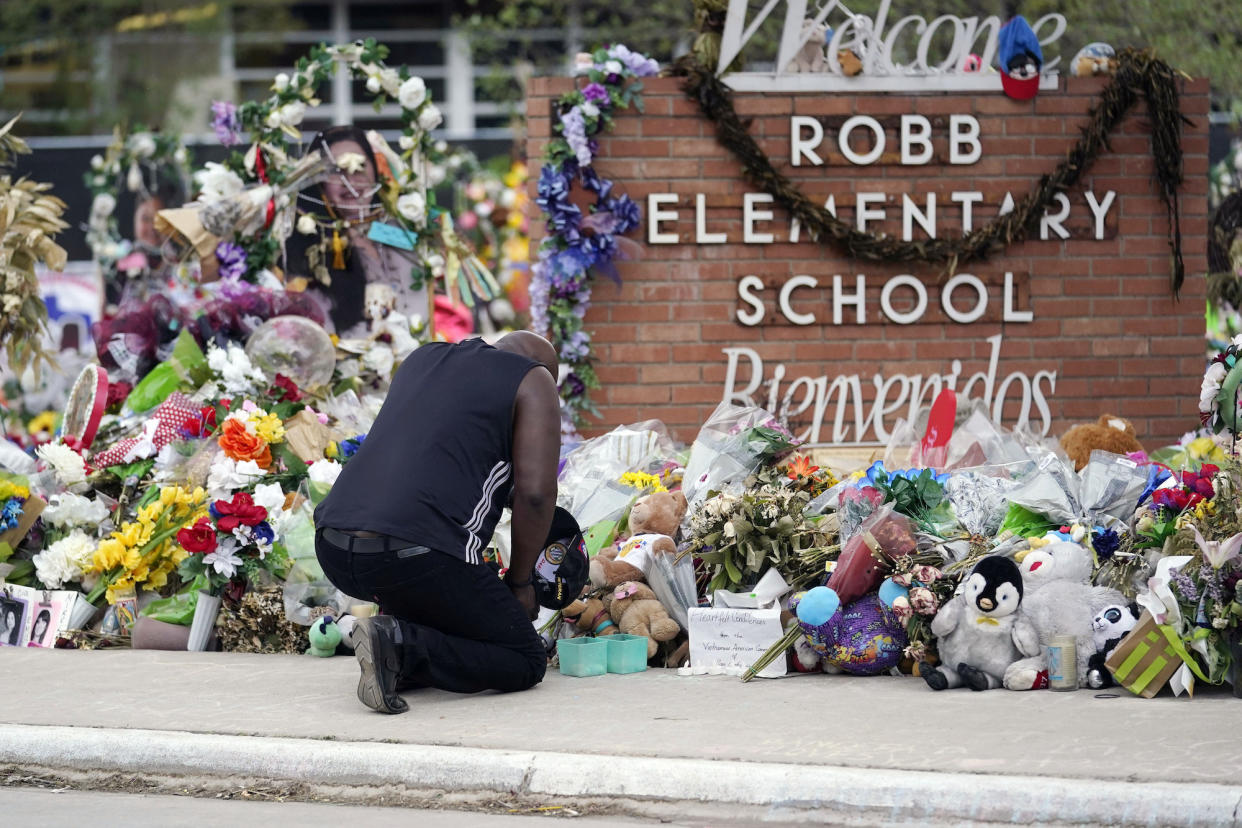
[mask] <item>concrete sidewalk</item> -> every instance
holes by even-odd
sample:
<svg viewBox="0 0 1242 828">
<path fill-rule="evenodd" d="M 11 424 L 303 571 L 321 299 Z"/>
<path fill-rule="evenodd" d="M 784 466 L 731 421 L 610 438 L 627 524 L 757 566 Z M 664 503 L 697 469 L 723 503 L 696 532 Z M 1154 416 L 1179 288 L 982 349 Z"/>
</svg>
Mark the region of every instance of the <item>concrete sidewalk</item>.
<svg viewBox="0 0 1242 828">
<path fill-rule="evenodd" d="M 0 763 L 141 773 L 189 773 L 296 779 L 327 784 L 382 784 L 450 790 L 495 790 L 542 796 L 651 798 L 869 813 L 880 818 L 949 819 L 958 816 L 997 822 L 1036 821 L 1143 824 L 1235 824 L 1242 797 L 1242 702 L 1215 688 L 1190 699 L 1110 697 L 1094 693 L 931 691 L 918 679 L 805 676 L 745 683 L 726 677 L 679 677 L 672 670 L 581 679 L 552 674 L 535 690 L 522 694 L 464 697 L 428 690 L 406 694 L 411 711 L 395 718 L 371 713 L 354 698 L 357 668 L 352 659 L 126 651 L 81 652 L 0 649 Z"/>
</svg>

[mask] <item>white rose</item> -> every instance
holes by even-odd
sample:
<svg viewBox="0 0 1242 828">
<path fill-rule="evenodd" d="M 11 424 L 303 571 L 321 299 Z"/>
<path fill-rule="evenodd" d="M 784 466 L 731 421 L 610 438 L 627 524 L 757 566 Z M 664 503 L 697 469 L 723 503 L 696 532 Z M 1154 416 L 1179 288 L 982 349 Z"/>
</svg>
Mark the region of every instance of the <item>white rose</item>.
<svg viewBox="0 0 1242 828">
<path fill-rule="evenodd" d="M 299 125 L 302 121 L 305 115 L 306 109 L 306 104 L 300 101 L 293 101 L 282 107 L 282 122 L 286 125 L 293 127 Z"/>
<path fill-rule="evenodd" d="M 131 139 L 130 146 L 135 155 L 141 158 L 150 158 L 156 153 L 156 143 L 153 137 L 150 133 L 143 132 L 135 134 Z"/>
<path fill-rule="evenodd" d="M 185 147 L 178 146 L 173 155 L 174 160 L 177 164 L 184 165 L 187 160 L 187 153 Z"/>
<path fill-rule="evenodd" d="M 400 104 L 403 108 L 413 111 L 423 102 L 426 96 L 426 89 L 424 81 L 419 77 L 415 76 L 407 79 L 399 87 L 397 97 Z"/>
<path fill-rule="evenodd" d="M 317 226 L 313 217 L 309 214 L 304 214 L 297 220 L 296 228 L 299 233 L 306 235 L 310 235 L 315 233 Z"/>
<path fill-rule="evenodd" d="M 1201 386 L 1201 393 L 1199 401 L 1199 411 L 1206 413 L 1215 410 L 1215 398 L 1227 373 L 1225 367 L 1222 363 L 1213 363 L 1205 373 Z"/>
<path fill-rule="evenodd" d="M 91 209 L 91 214 L 92 218 L 105 219 L 114 212 L 116 204 L 116 199 L 110 194 L 104 193 L 96 196 L 92 202 Z"/>
<path fill-rule="evenodd" d="M 436 128 L 442 123 L 443 119 L 441 112 L 434 104 L 428 104 L 420 113 L 418 117 L 419 126 L 425 131 L 430 131 Z"/>
<path fill-rule="evenodd" d="M 199 202 L 208 203 L 230 197 L 239 193 L 244 189 L 244 184 L 238 175 L 222 165 L 214 162 L 208 162 L 203 169 L 195 174 L 194 178 L 200 189 Z"/>
<path fill-rule="evenodd" d="M 426 257 L 425 263 L 436 275 L 442 274 L 445 264 L 445 259 L 439 254 L 434 253 Z"/>
<path fill-rule="evenodd" d="M 379 93 L 381 86 L 381 82 L 378 75 L 374 75 L 367 78 L 366 85 L 367 90 L 373 94 Z"/>
<path fill-rule="evenodd" d="M 333 460 L 322 459 L 314 462 L 308 468 L 308 476 L 311 481 L 331 486 L 335 483 L 343 468 L 340 464 Z"/>
<path fill-rule="evenodd" d="M 98 154 L 92 157 L 90 164 L 93 170 L 102 170 L 104 166 L 104 159 Z"/>
<path fill-rule="evenodd" d="M 585 117 L 594 118 L 599 115 L 599 108 L 593 103 L 589 102 L 585 102 L 578 107 Z"/>
<path fill-rule="evenodd" d="M 401 85 L 400 76 L 396 70 L 390 68 L 386 68 L 380 71 L 379 77 L 382 89 L 387 94 L 391 96 L 398 96 Z"/>
<path fill-rule="evenodd" d="M 397 200 L 397 209 L 402 217 L 414 224 L 421 224 L 425 217 L 425 201 L 422 195 L 416 192 L 401 195 Z"/>
<path fill-rule="evenodd" d="M 623 68 L 622 64 L 616 60 L 608 60 L 604 65 L 605 71 L 611 74 L 619 74 L 622 72 Z"/>
<path fill-rule="evenodd" d="M 288 89 L 290 82 L 290 77 L 284 73 L 280 73 L 276 75 L 272 89 L 278 92 L 282 92 Z"/>
<path fill-rule="evenodd" d="M 411 136 L 403 135 L 398 139 L 399 146 L 403 151 L 407 151 L 413 149 L 415 145 L 415 139 Z"/>
</svg>

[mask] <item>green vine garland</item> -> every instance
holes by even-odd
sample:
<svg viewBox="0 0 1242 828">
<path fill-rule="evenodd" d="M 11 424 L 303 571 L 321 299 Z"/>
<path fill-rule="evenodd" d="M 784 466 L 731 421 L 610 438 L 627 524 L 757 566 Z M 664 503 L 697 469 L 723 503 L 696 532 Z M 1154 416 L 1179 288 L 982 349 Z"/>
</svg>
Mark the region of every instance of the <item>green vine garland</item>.
<svg viewBox="0 0 1242 828">
<path fill-rule="evenodd" d="M 1118 54 L 1118 70 L 1089 112 L 1090 119 L 1078 141 L 1054 171 L 1041 177 L 1029 193 L 1008 213 L 963 237 L 906 242 L 889 236 L 860 231 L 811 200 L 772 165 L 733 106 L 731 91 L 714 71 L 689 54 L 676 61 L 671 74 L 684 78 L 683 89 L 715 125 L 718 139 L 740 161 L 746 179 L 771 195 L 816 240 L 832 244 L 852 258 L 893 262 L 925 261 L 946 266 L 951 273 L 959 264 L 986 259 L 1038 231 L 1040 220 L 1056 195 L 1072 187 L 1100 154 L 1109 148 L 1109 136 L 1141 95 L 1145 98 L 1152 124 L 1152 144 L 1156 182 L 1169 215 L 1168 237 L 1171 257 L 1170 289 L 1175 299 L 1184 281 L 1178 194 L 1182 181 L 1181 127 L 1189 121 L 1180 113 L 1177 74 L 1168 64 L 1143 51 L 1128 48 Z"/>
</svg>

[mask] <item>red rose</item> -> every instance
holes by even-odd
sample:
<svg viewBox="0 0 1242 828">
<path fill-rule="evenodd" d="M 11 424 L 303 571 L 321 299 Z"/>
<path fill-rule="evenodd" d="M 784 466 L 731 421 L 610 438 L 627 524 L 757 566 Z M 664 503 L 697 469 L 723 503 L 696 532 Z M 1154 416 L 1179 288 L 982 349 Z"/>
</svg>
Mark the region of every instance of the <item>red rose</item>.
<svg viewBox="0 0 1242 828">
<path fill-rule="evenodd" d="M 232 532 L 241 525 L 256 526 L 267 518 L 267 511 L 264 507 L 254 504 L 251 494 L 240 492 L 235 494 L 232 501 L 216 500 L 211 509 L 218 515 L 217 525 L 221 532 Z"/>
<path fill-rule="evenodd" d="M 290 378 L 278 373 L 275 378 L 273 388 L 270 393 L 277 401 L 295 403 L 300 401 L 302 396 L 297 386 Z"/>
<path fill-rule="evenodd" d="M 178 543 L 188 552 L 205 554 L 214 551 L 217 545 L 217 532 L 208 519 L 204 517 L 191 527 L 181 529 L 177 534 Z"/>
</svg>

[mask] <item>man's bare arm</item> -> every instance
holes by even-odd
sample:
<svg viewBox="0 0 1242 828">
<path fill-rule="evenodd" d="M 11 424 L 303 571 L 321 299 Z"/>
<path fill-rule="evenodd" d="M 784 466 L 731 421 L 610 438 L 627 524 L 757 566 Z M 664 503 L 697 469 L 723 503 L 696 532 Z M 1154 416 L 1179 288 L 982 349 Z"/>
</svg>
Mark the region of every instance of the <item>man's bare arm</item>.
<svg viewBox="0 0 1242 828">
<path fill-rule="evenodd" d="M 550 528 L 557 498 L 557 469 L 559 461 L 560 439 L 559 398 L 555 382 L 546 369 L 536 368 L 527 373 L 516 394 L 513 435 L 514 455 L 514 484 L 512 514 L 512 553 L 507 581 L 522 585 L 533 577 L 533 570 Z M 539 612 L 532 586 L 512 586 L 512 590 L 533 618 Z"/>
</svg>

